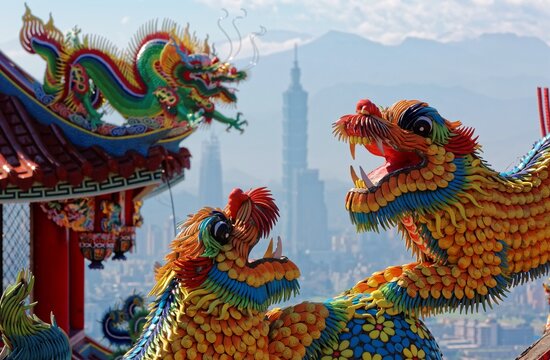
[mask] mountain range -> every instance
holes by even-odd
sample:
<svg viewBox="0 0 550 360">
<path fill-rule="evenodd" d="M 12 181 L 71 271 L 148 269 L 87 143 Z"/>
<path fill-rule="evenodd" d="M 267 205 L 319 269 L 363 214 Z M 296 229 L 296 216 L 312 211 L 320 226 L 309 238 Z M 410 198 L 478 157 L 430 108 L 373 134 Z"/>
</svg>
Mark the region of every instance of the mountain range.
<svg viewBox="0 0 550 360">
<path fill-rule="evenodd" d="M 379 105 L 387 106 L 402 98 L 414 98 L 426 101 L 439 110 L 442 115 L 450 120 L 461 120 L 465 125 L 474 127 L 484 148 L 484 158 L 498 170 L 510 169 L 530 148 L 531 144 L 540 137 L 537 112 L 536 87 L 550 84 L 550 47 L 539 39 L 508 34 L 487 34 L 477 38 L 445 43 L 429 40 L 410 38 L 398 45 L 385 45 L 371 41 L 354 34 L 332 31 L 316 38 L 303 34 L 285 31 L 271 31 L 262 39 L 260 45 L 268 44 L 270 49 L 275 48 L 277 43 L 286 44 L 285 50 L 262 55 L 258 64 L 249 70 L 249 78 L 239 85 L 237 108 L 218 107 L 220 111 L 231 115 L 240 110 L 249 123 L 242 135 L 232 129 L 228 134 L 220 124 L 214 124 L 211 130 L 219 134 L 223 170 L 226 187 L 239 186 L 261 186 L 269 184 L 279 189 L 282 176 L 282 94 L 290 85 L 290 70 L 294 63 L 294 51 L 288 48 L 288 41 L 300 42 L 297 53 L 303 87 L 309 93 L 308 136 L 308 160 L 310 168 L 318 168 L 322 179 L 327 180 L 327 192 L 344 194 L 347 186 L 352 186 L 349 177 L 349 164 L 362 165 L 366 170 L 380 164 L 380 160 L 359 151 L 357 160 L 352 162 L 347 146 L 333 138 L 330 125 L 341 116 L 354 111 L 357 100 L 367 97 Z M 193 152 L 192 169 L 187 172 L 186 179 L 174 190 L 195 193 L 198 186 L 201 142 L 209 136 L 209 131 L 200 130 L 183 143 Z M 0 47 L 17 56 L 14 60 L 39 77 L 44 66 L 38 56 L 24 57 L 17 50 L 16 44 L 6 43 Z M 250 67 L 248 60 L 241 60 L 238 65 L 245 68 Z M 327 206 L 341 208 L 341 202 L 336 205 L 327 200 Z"/>
</svg>

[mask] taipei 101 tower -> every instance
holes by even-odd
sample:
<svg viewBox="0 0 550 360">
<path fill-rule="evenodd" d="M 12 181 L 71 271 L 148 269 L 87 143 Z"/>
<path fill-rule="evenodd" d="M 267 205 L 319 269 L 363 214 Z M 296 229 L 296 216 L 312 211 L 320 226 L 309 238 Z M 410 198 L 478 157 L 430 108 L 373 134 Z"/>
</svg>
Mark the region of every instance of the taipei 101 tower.
<svg viewBox="0 0 550 360">
<path fill-rule="evenodd" d="M 308 169 L 307 162 L 307 110 L 308 94 L 302 87 L 300 80 L 301 72 L 298 63 L 296 45 L 294 51 L 294 62 L 291 71 L 291 80 L 289 88 L 283 93 L 283 180 L 284 198 L 282 218 L 285 222 L 284 231 L 284 242 L 286 251 L 291 255 L 302 254 L 310 252 L 314 249 L 323 250 L 328 247 L 327 211 L 324 201 L 324 183 L 319 180 L 318 169 Z"/>
</svg>

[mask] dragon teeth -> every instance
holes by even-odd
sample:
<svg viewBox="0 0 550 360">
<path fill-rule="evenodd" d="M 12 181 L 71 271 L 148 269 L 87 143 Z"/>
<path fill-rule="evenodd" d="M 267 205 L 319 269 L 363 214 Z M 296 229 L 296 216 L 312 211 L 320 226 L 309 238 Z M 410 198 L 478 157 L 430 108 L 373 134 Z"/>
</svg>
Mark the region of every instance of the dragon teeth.
<svg viewBox="0 0 550 360">
<path fill-rule="evenodd" d="M 352 165 L 350 165 L 350 171 L 351 177 L 355 188 L 356 186 L 357 188 L 357 183 L 359 179 L 359 178 L 356 173 Z"/>
<path fill-rule="evenodd" d="M 377 149 L 378 148 L 382 155 L 383 156 L 385 156 L 385 152 L 383 147 L 382 140 L 378 138 L 376 140 Z"/>
<path fill-rule="evenodd" d="M 375 186 L 371 180 L 368 177 L 366 173 L 362 167 L 360 165 L 360 172 L 362 180 L 364 181 L 368 189 Z"/>
<path fill-rule="evenodd" d="M 273 256 L 273 238 L 271 238 L 267 249 L 266 250 L 263 257 L 266 258 L 272 258 Z"/>
<path fill-rule="evenodd" d="M 349 146 L 351 155 L 353 160 L 355 160 L 355 150 L 356 144 L 351 142 L 350 141 Z"/>
<path fill-rule="evenodd" d="M 281 258 L 282 256 L 282 241 L 280 237 L 281 236 L 278 236 L 276 249 L 275 250 L 273 253 L 273 257 L 276 258 Z"/>
</svg>

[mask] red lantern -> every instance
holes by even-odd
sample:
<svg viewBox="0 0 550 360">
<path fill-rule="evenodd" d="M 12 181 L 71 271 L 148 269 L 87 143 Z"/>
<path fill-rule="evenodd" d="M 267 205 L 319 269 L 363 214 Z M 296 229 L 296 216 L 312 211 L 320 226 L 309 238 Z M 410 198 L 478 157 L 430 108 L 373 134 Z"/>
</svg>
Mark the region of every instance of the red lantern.
<svg viewBox="0 0 550 360">
<path fill-rule="evenodd" d="M 136 235 L 134 226 L 120 226 L 120 232 L 115 236 L 116 238 L 114 246 L 114 255 L 111 260 L 126 260 L 126 256 L 123 254 L 131 250 L 134 244 Z"/>
<path fill-rule="evenodd" d="M 104 267 L 102 261 L 109 257 L 111 254 L 115 245 L 115 236 L 110 233 L 92 233 L 89 232 L 80 234 L 80 240 L 79 244 L 82 255 L 92 262 L 88 265 L 90 269 L 103 269 Z"/>
</svg>

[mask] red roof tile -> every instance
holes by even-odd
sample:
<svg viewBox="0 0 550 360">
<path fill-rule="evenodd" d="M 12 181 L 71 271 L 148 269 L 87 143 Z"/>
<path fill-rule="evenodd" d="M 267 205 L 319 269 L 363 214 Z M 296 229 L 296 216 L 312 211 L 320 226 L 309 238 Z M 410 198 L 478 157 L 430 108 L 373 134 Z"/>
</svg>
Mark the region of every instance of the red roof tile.
<svg viewBox="0 0 550 360">
<path fill-rule="evenodd" d="M 129 150 L 123 156 L 112 156 L 98 146 L 82 147 L 69 141 L 57 125 L 42 125 L 32 118 L 18 99 L 11 96 L 0 94 L 0 188 L 4 189 L 9 185 L 14 185 L 24 190 L 29 189 L 35 182 L 40 183 L 48 187 L 53 187 L 59 182 L 66 181 L 75 186 L 80 184 L 84 178 L 88 177 L 98 182 L 105 180 L 110 173 L 116 173 L 123 177 L 128 178 L 137 170 L 141 168 L 153 171 L 164 167 L 167 177 L 170 178 L 190 168 L 190 153 L 186 148 L 182 148 L 176 153 L 167 151 L 164 147 L 157 145 L 150 147 L 148 154 L 144 156 L 133 150 Z"/>
</svg>

